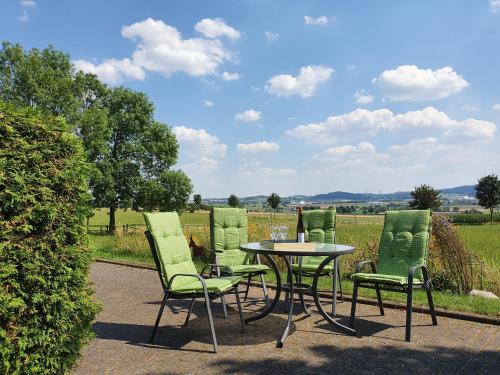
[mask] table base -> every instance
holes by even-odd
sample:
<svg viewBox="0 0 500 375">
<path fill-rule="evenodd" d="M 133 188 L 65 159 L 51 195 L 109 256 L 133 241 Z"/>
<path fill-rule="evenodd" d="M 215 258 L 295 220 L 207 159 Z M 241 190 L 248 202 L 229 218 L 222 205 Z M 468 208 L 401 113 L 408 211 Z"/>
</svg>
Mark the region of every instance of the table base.
<svg viewBox="0 0 500 375">
<path fill-rule="evenodd" d="M 281 283 L 281 277 L 277 266 L 274 260 L 269 254 L 263 254 L 268 261 L 276 275 L 276 293 L 271 304 L 267 306 L 265 310 L 259 314 L 245 319 L 245 323 L 249 323 L 263 318 L 273 311 L 280 298 L 282 289 L 290 296 L 290 304 L 288 310 L 288 319 L 283 333 L 281 337 L 277 342 L 277 347 L 282 348 L 286 339 L 288 336 L 293 317 L 294 304 L 295 300 L 295 293 L 299 294 L 300 300 L 303 310 L 307 315 L 311 315 L 306 306 L 304 300 L 304 292 L 311 292 L 313 296 L 315 304 L 320 314 L 331 324 L 337 327 L 343 331 L 352 335 L 357 335 L 355 330 L 342 324 L 335 320 L 325 312 L 319 300 L 317 289 L 318 280 L 325 266 L 333 260 L 334 261 L 337 256 L 328 256 L 318 267 L 314 276 L 312 285 L 306 284 L 300 282 L 296 283 L 293 282 L 293 275 L 289 260 L 286 255 L 280 257 L 284 259 L 287 269 L 287 283 Z M 337 275 L 337 262 L 334 262 L 334 275 Z M 334 291 L 335 300 L 337 296 L 337 292 L 335 286 Z M 335 301 L 332 309 L 335 314 Z M 336 286 L 336 281 L 334 284 Z"/>
</svg>

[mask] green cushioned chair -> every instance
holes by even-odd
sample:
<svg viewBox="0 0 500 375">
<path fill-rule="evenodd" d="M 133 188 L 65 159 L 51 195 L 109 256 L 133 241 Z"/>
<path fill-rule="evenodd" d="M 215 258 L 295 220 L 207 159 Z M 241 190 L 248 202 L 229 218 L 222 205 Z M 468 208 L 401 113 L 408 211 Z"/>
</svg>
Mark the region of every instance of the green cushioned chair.
<svg viewBox="0 0 500 375">
<path fill-rule="evenodd" d="M 248 225 L 247 210 L 239 208 L 226 208 L 212 207 L 210 213 L 210 226 L 211 248 L 215 255 L 215 264 L 225 266 L 235 275 L 242 276 L 247 278 L 247 286 L 245 294 L 245 301 L 247 298 L 251 280 L 253 276 L 260 276 L 263 291 L 266 304 L 269 304 L 269 299 L 266 287 L 264 276 L 270 268 L 266 265 L 260 263 L 260 259 L 258 255 L 253 256 L 240 250 L 240 245 L 248 243 Z M 218 272 L 225 273 L 225 270 L 217 268 Z"/>
<path fill-rule="evenodd" d="M 335 209 L 330 209 L 326 210 L 311 210 L 303 212 L 303 221 L 305 232 L 305 241 L 309 242 L 330 243 L 334 244 L 336 239 L 336 213 Z M 301 276 L 308 276 L 313 277 L 317 269 L 325 257 L 319 256 L 309 256 L 305 257 L 298 257 L 297 262 L 292 263 L 292 270 L 296 276 L 297 282 L 301 283 Z M 332 277 L 332 298 L 334 298 L 333 294 L 335 289 L 334 283 L 338 282 L 340 291 L 341 300 L 343 301 L 342 287 L 339 268 L 339 260 L 335 260 L 337 263 L 337 275 L 333 279 L 334 271 L 334 267 L 333 262 L 325 266 L 321 276 L 327 276 Z M 335 310 L 333 300 L 332 303 L 332 315 L 335 315 Z"/>
<path fill-rule="evenodd" d="M 177 212 L 162 212 L 160 213 L 143 213 L 148 229 L 146 234 L 156 266 L 164 291 L 164 297 L 156 321 L 150 341 L 153 342 L 163 311 L 168 299 L 191 299 L 188 314 L 184 324 L 187 325 L 194 306 L 195 299 L 204 298 L 213 340 L 214 351 L 218 352 L 218 348 L 210 305 L 210 300 L 221 298 L 225 295 L 231 293 L 235 294 L 242 327 L 244 333 L 244 323 L 239 296 L 238 287 L 241 277 L 232 275 L 219 278 L 206 278 L 198 274 L 191 257 L 191 253 L 181 227 Z M 214 264 L 209 267 L 216 267 Z"/>
<path fill-rule="evenodd" d="M 359 262 L 352 277 L 354 281 L 353 298 L 351 313 L 351 324 L 353 328 L 355 315 L 358 288 L 362 287 L 376 289 L 380 314 L 384 316 L 384 312 L 380 290 L 399 291 L 407 294 L 406 320 L 406 341 L 411 341 L 411 328 L 412 296 L 414 288 L 423 288 L 426 292 L 433 324 L 438 325 L 434 309 L 431 291 L 431 285 L 426 266 L 431 230 L 431 215 L 429 210 L 404 210 L 400 211 L 388 211 L 385 215 L 384 226 L 379 247 L 379 258 L 377 266 L 371 260 Z M 361 272 L 364 265 L 371 265 L 371 273 Z"/>
</svg>

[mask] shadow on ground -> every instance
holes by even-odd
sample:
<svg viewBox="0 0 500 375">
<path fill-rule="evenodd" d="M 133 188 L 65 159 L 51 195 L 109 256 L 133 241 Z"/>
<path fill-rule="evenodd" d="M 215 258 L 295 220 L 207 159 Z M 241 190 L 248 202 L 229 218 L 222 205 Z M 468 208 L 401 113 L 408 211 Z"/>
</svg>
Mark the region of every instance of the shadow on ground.
<svg viewBox="0 0 500 375">
<path fill-rule="evenodd" d="M 498 374 L 500 362 L 500 353 L 493 351 L 484 351 L 480 352 L 442 347 L 430 347 L 424 350 L 410 347 L 406 348 L 391 346 L 386 346 L 378 348 L 372 347 L 344 348 L 332 345 L 318 345 L 309 349 L 311 356 L 315 356 L 322 360 L 321 364 L 312 364 L 308 361 L 289 358 L 276 358 L 261 360 L 244 359 L 216 360 L 207 367 L 206 373 L 223 372 L 227 374 L 356 374 L 400 374 L 404 373 L 419 374 L 439 374 L 488 375 Z M 149 375 L 156 375 L 164 374 L 168 372 L 150 372 Z"/>
</svg>

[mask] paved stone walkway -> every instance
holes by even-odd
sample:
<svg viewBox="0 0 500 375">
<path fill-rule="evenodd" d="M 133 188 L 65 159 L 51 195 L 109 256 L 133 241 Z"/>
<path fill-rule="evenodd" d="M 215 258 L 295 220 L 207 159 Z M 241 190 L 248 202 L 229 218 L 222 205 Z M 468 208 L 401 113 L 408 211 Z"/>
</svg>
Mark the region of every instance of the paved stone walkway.
<svg viewBox="0 0 500 375">
<path fill-rule="evenodd" d="M 412 343 L 404 342 L 405 312 L 387 309 L 384 317 L 378 316 L 378 308 L 359 304 L 358 310 L 360 317 L 357 321 L 358 337 L 347 336 L 337 331 L 315 314 L 307 318 L 303 315 L 296 315 L 292 329 L 283 349 L 276 349 L 276 340 L 282 332 L 287 316 L 281 313 L 270 315 L 262 320 L 247 325 L 245 334 L 240 333 L 240 326 L 234 298 L 229 297 L 229 319 L 223 319 L 219 302 L 212 304 L 220 349 L 218 354 L 211 353 L 212 347 L 206 312 L 201 302 L 197 302 L 189 326 L 183 327 L 188 301 L 176 301 L 165 310 L 157 336 L 155 345 L 149 345 L 148 340 L 163 296 L 157 273 L 153 271 L 95 262 L 91 270 L 91 276 L 96 288 L 96 296 L 104 306 L 94 325 L 96 337 L 84 351 L 80 362 L 73 374 L 207 374 L 218 373 L 241 374 L 361 374 L 421 373 L 426 374 L 500 374 L 500 327 L 439 317 L 437 326 L 432 326 L 430 316 L 416 313 L 414 317 Z M 346 302 L 338 305 L 340 319 L 346 323 L 351 304 Z M 244 305 L 245 314 L 250 314 L 258 305 L 248 300 Z M 255 290 L 252 295 L 261 296 L 260 290 Z"/>
</svg>

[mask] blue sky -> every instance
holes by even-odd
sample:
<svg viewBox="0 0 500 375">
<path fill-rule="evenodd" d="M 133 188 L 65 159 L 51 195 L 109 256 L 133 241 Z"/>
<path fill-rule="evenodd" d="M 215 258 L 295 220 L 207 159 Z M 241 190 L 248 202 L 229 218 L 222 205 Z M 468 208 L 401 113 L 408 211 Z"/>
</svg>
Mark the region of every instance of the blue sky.
<svg viewBox="0 0 500 375">
<path fill-rule="evenodd" d="M 500 173 L 500 145 L 498 131 L 500 120 L 500 0 L 456 1 L 174 1 L 77 1 L 3 0 L 0 4 L 0 39 L 20 43 L 26 48 L 43 48 L 50 44 L 68 53 L 77 68 L 94 73 L 111 85 L 121 85 L 147 93 L 156 106 L 156 118 L 173 128 L 181 144 L 179 166 L 191 177 L 195 191 L 206 197 L 278 193 L 282 195 L 319 193 L 340 190 L 367 192 L 407 190 L 425 182 L 439 188 L 473 183 L 485 173 Z"/>
</svg>

